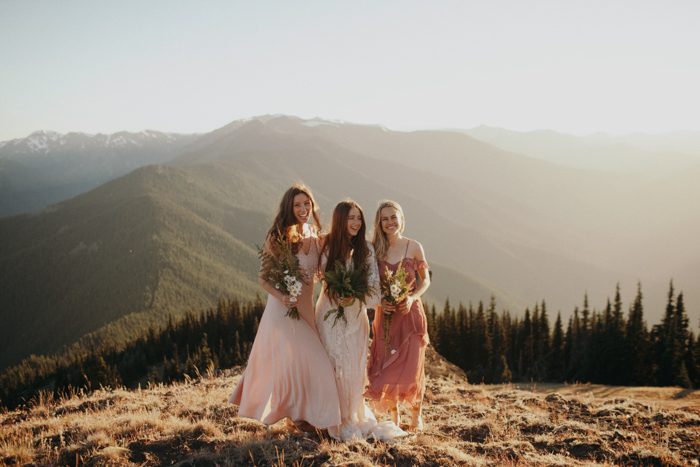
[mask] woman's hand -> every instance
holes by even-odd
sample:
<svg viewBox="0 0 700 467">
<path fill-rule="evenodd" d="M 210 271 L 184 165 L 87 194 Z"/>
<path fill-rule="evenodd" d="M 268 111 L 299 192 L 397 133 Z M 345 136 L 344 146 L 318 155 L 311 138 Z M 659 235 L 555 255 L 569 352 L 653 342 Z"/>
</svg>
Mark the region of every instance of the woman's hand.
<svg viewBox="0 0 700 467">
<path fill-rule="evenodd" d="M 290 309 L 297 305 L 297 299 L 288 295 L 283 295 L 282 300 L 282 301 L 287 308 Z"/>
<path fill-rule="evenodd" d="M 384 299 L 382 299 L 381 304 L 381 309 L 383 313 L 390 314 L 394 313 L 396 310 L 396 305 L 393 304 Z"/>
<path fill-rule="evenodd" d="M 405 315 L 409 313 L 411 309 L 413 303 L 416 299 L 410 295 L 408 297 L 396 306 L 396 310 L 400 313 Z"/>
</svg>

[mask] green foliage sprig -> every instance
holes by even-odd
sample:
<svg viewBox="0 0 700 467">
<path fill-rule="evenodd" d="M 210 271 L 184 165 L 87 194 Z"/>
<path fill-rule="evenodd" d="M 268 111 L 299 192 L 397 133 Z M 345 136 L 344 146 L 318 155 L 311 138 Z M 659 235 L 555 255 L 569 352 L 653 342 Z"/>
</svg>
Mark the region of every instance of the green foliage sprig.
<svg viewBox="0 0 700 467">
<path fill-rule="evenodd" d="M 331 300 L 338 303 L 338 307 L 328 310 L 324 316 L 324 320 L 328 320 L 331 315 L 335 314 L 333 325 L 334 328 L 338 321 L 343 320 L 347 325 L 347 321 L 343 304 L 348 307 L 357 300 L 364 304 L 367 296 L 374 292 L 373 288 L 369 285 L 369 265 L 365 264 L 362 268 L 347 267 L 341 260 L 336 260 L 334 267 L 331 271 L 326 271 L 323 279 L 326 292 Z"/>
</svg>

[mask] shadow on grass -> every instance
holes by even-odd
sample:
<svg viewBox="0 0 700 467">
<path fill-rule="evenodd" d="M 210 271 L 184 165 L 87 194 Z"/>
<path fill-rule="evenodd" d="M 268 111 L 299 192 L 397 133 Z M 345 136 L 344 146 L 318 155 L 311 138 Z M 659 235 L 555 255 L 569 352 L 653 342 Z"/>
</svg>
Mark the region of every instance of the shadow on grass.
<svg viewBox="0 0 700 467">
<path fill-rule="evenodd" d="M 318 433 L 290 433 L 283 436 L 269 431 L 258 438 L 238 443 L 208 438 L 204 433 L 194 430 L 159 440 L 137 441 L 130 443 L 128 447 L 131 452 L 129 460 L 134 463 L 149 465 L 175 465 L 183 467 L 226 465 L 274 466 L 283 465 L 305 466 L 320 465 L 330 460 L 330 454 L 319 447 L 325 437 Z"/>
</svg>

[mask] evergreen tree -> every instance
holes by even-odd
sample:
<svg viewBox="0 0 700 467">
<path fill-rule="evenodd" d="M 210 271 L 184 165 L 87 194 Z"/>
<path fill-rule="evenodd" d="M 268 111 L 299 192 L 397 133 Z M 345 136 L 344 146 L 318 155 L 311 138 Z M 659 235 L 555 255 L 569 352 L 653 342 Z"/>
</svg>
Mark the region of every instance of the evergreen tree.
<svg viewBox="0 0 700 467">
<path fill-rule="evenodd" d="M 567 329 L 569 344 L 568 354 L 569 358 L 568 362 L 567 379 L 575 381 L 580 380 L 583 360 L 583 351 L 581 337 L 579 311 L 578 307 L 575 307 L 573 316 L 570 321 L 570 330 Z"/>
<path fill-rule="evenodd" d="M 624 383 L 624 378 L 626 369 L 625 336 L 625 323 L 619 283 L 616 286 L 614 302 L 607 333 L 608 365 L 608 369 L 607 380 L 612 384 L 619 385 Z"/>
<path fill-rule="evenodd" d="M 589 301 L 587 291 L 584 295 L 583 306 L 581 313 L 581 319 L 578 336 L 581 358 L 577 374 L 580 381 L 590 381 L 591 379 L 592 358 L 591 345 L 592 325 L 591 312 L 589 306 Z"/>
<path fill-rule="evenodd" d="M 449 296 L 445 301 L 442 314 L 441 314 L 437 331 L 437 340 L 438 346 L 436 350 L 451 361 L 453 361 L 454 356 L 451 347 L 453 343 L 452 340 L 452 335 L 451 321 L 452 309 L 450 305 Z"/>
<path fill-rule="evenodd" d="M 535 378 L 540 381 L 545 380 L 548 378 L 551 362 L 552 354 L 551 356 L 550 329 L 545 300 L 543 300 L 541 304 L 541 309 L 538 320 L 536 324 L 538 331 L 536 337 L 536 355 Z"/>
<path fill-rule="evenodd" d="M 471 382 L 483 382 L 487 377 L 488 372 L 487 367 L 491 350 L 491 340 L 488 331 L 483 304 L 480 300 L 477 311 L 473 330 L 474 342 L 474 354 L 476 362 L 470 375 L 468 372 Z"/>
<path fill-rule="evenodd" d="M 650 341 L 649 336 L 645 322 L 643 318 L 643 306 L 642 302 L 643 298 L 641 283 L 638 283 L 637 293 L 633 303 L 630 307 L 626 328 L 625 337 L 625 359 L 626 363 L 623 375 L 625 384 L 642 385 L 648 382 L 649 366 L 650 362 L 649 353 Z"/>
<path fill-rule="evenodd" d="M 232 365 L 240 365 L 244 363 L 240 346 L 240 333 L 237 329 L 234 334 L 233 342 L 232 347 Z"/>
<path fill-rule="evenodd" d="M 488 332 L 491 337 L 491 349 L 488 367 L 491 371 L 487 381 L 496 383 L 512 381 L 512 375 L 508 366 L 506 355 L 507 338 L 505 332 L 502 321 L 496 313 L 496 304 L 495 297 L 492 295 L 488 310 Z M 507 375 L 508 381 L 502 379 Z"/>
<path fill-rule="evenodd" d="M 700 388 L 700 333 L 695 342 L 693 349 L 694 360 L 696 363 L 697 371 L 695 374 L 694 385 L 696 388 Z"/>
<path fill-rule="evenodd" d="M 533 376 L 534 356 L 533 329 L 531 317 L 529 308 L 526 307 L 525 314 L 519 334 L 518 343 L 519 350 L 518 367 L 518 372 L 519 378 L 527 381 L 532 380 Z"/>
<path fill-rule="evenodd" d="M 657 380 L 657 384 L 664 386 L 672 385 L 674 378 L 674 355 L 677 351 L 676 322 L 676 313 L 674 301 L 675 292 L 673 285 L 673 281 L 670 281 L 665 313 L 661 323 L 654 327 L 654 347 L 656 360 L 658 363 Z"/>
<path fill-rule="evenodd" d="M 510 368 L 506 359 L 505 355 L 501 355 L 500 363 L 497 367 L 500 373 L 496 382 L 501 383 L 512 383 L 512 374 Z"/>
<path fill-rule="evenodd" d="M 574 340 L 573 321 L 573 317 L 570 317 L 567 325 L 567 329 L 564 338 L 563 350 L 564 366 L 564 381 L 574 381 L 577 370 L 573 363 L 574 360 L 573 355 Z"/>
<path fill-rule="evenodd" d="M 121 385 L 119 374 L 114 366 L 108 365 L 103 356 L 98 354 L 89 360 L 84 368 L 83 374 L 84 384 L 87 387 L 93 389 L 97 389 L 101 387 L 108 387 L 115 388 Z"/>
<path fill-rule="evenodd" d="M 591 356 L 590 367 L 588 368 L 589 378 L 585 381 L 596 382 L 604 382 L 605 378 L 604 367 L 601 362 L 604 362 L 606 358 L 606 340 L 605 313 L 601 313 L 594 310 L 592 315 L 591 326 L 591 338 L 589 351 Z M 606 308 L 608 315 L 610 306 L 609 299 Z"/>
<path fill-rule="evenodd" d="M 689 332 L 688 343 L 686 350 L 685 357 L 685 361 L 689 379 L 693 387 L 698 387 L 698 381 L 700 370 L 699 363 L 696 357 L 696 341 L 693 332 Z"/>
<path fill-rule="evenodd" d="M 206 372 L 210 368 L 214 368 L 218 367 L 218 362 L 209 345 L 208 340 L 208 334 L 204 332 L 199 346 L 197 352 L 198 357 L 197 360 L 197 365 L 201 373 Z"/>
<path fill-rule="evenodd" d="M 460 301 L 455 319 L 456 320 L 454 333 L 455 349 L 457 356 L 453 361 L 462 368 L 467 368 L 471 367 L 472 363 L 469 358 L 470 354 L 470 342 L 468 338 L 469 331 L 468 326 L 468 312 L 464 305 Z"/>
<path fill-rule="evenodd" d="M 675 338 L 673 344 L 673 385 L 689 388 L 692 387 L 687 365 L 688 361 L 689 336 L 688 319 L 686 314 L 682 291 L 677 296 L 675 311 L 675 320 L 676 327 Z"/>
<path fill-rule="evenodd" d="M 436 309 L 434 304 L 432 304 L 428 313 L 426 317 L 428 320 L 428 331 L 429 337 L 435 348 L 438 348 L 440 345 L 438 341 L 437 342 L 438 337 L 437 328 L 437 316 Z"/>
<path fill-rule="evenodd" d="M 559 312 L 556 319 L 552 338 L 551 353 L 551 357 L 549 367 L 549 380 L 554 381 L 563 381 L 564 379 L 565 364 L 564 337 L 561 317 L 561 313 Z"/>
</svg>

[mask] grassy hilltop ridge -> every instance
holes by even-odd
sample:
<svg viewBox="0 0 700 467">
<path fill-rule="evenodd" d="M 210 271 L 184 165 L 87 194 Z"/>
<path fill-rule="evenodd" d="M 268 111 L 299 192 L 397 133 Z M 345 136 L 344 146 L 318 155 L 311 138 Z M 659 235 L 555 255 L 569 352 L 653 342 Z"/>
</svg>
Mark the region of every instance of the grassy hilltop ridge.
<svg viewBox="0 0 700 467">
<path fill-rule="evenodd" d="M 603 465 L 608 464 L 692 465 L 700 455 L 700 442 L 696 436 L 700 425 L 700 397 L 696 391 L 684 392 L 676 388 L 630 388 L 581 385 L 528 387 L 468 384 L 463 373 L 430 349 L 427 362 L 428 384 L 425 412 L 426 430 L 389 444 L 369 441 L 338 443 L 314 433 L 291 432 L 280 422 L 269 429 L 257 422 L 236 417 L 237 409 L 225 402 L 240 375 L 241 368 L 183 383 L 129 391 L 122 389 L 98 391 L 89 396 L 76 395 L 62 400 L 41 400 L 29 407 L 0 414 L 0 460 L 5 463 L 117 465 L 334 465 Z"/>
</svg>

